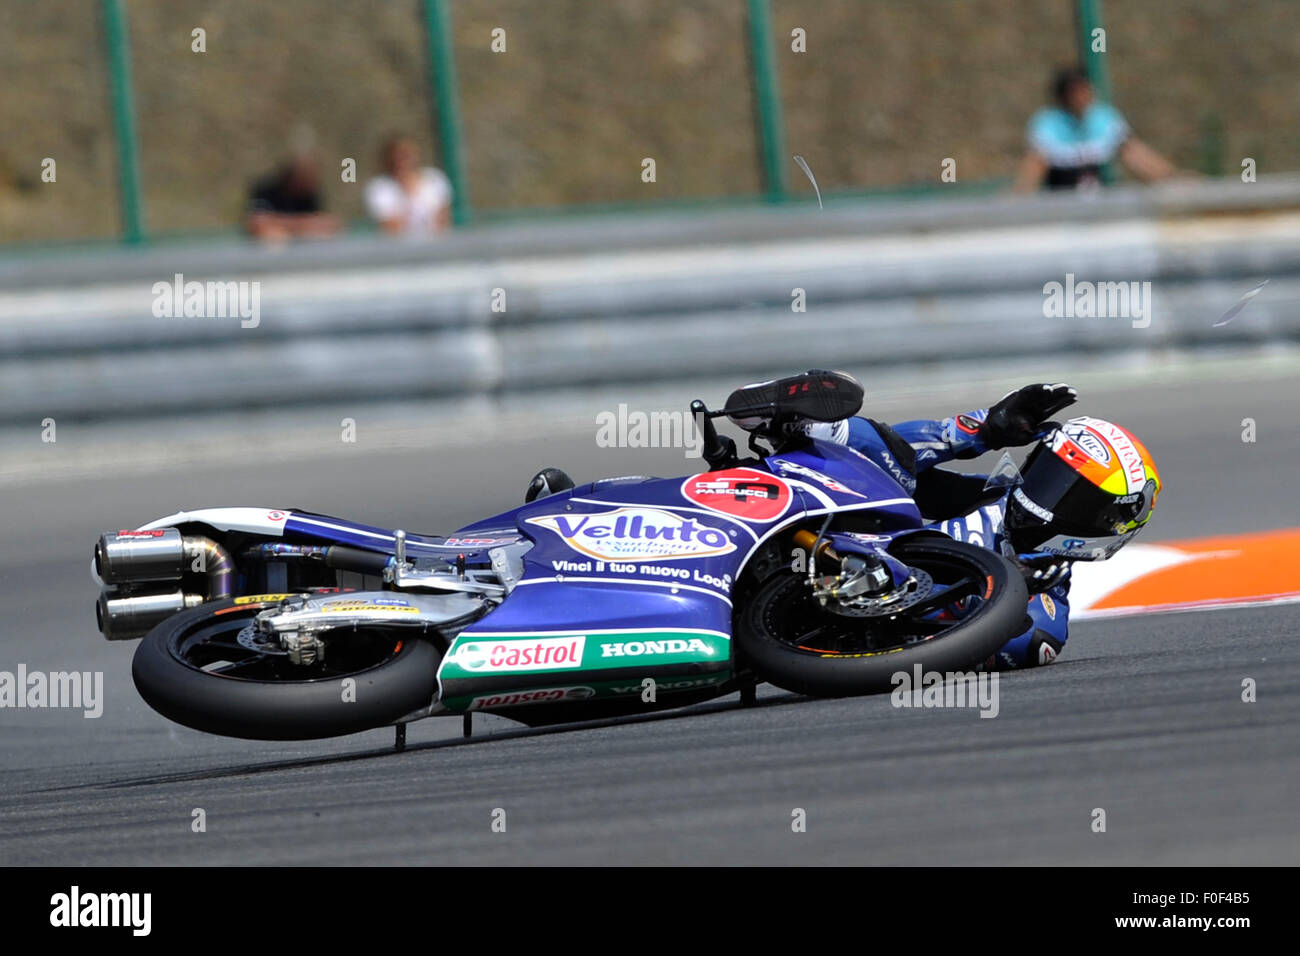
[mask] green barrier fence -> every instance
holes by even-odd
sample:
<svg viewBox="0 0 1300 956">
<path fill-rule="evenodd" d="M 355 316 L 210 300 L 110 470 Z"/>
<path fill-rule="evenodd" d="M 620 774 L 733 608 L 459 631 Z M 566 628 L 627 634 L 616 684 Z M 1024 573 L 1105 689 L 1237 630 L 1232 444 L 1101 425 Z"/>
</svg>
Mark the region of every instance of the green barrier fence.
<svg viewBox="0 0 1300 956">
<path fill-rule="evenodd" d="M 305 136 L 323 160 L 326 202 L 351 222 L 364 222 L 361 194 L 386 134 L 409 134 L 452 181 L 456 224 L 557 212 L 671 208 L 719 203 L 811 201 L 813 187 L 791 156 L 804 155 L 825 197 L 922 194 L 994 187 L 1007 181 L 1024 146 L 1024 121 L 1043 102 L 1050 71 L 1071 61 L 1084 64 L 1103 98 L 1113 86 L 1135 129 L 1185 167 L 1228 175 L 1251 149 L 1273 170 L 1300 168 L 1300 138 L 1289 120 L 1299 49 L 1294 33 L 1269 26 L 1291 0 L 1267 0 L 1221 9 L 1216 0 L 1151 0 L 1102 8 L 1101 0 L 485 0 L 350 0 L 346 3 L 179 0 L 9 0 L 0 20 L 0 75 L 9 93 L 0 115 L 16 133 L 0 144 L 0 230 L 9 241 L 114 237 L 129 242 L 231 231 L 239 223 L 249 184 Z M 78 157 L 56 190 L 33 185 L 32 165 L 51 153 Z M 44 49 L 63 51 L 40 73 L 31 69 Z M 1233 74 L 1259 93 L 1244 105 Z M 941 162 L 955 163 L 956 183 L 941 180 Z M 350 160 L 358 174 L 349 182 L 336 171 Z M 1216 43 L 1215 31 L 1237 41 L 1227 50 Z"/>
</svg>

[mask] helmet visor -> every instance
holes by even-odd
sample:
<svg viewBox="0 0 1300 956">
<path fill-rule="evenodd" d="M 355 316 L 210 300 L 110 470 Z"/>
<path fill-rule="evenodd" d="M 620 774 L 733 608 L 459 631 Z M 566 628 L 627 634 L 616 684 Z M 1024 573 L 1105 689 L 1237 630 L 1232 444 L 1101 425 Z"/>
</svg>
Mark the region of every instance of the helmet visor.
<svg viewBox="0 0 1300 956">
<path fill-rule="evenodd" d="M 1039 445 L 1027 459 L 1023 473 L 1023 483 L 1013 492 L 1012 501 L 1020 506 L 1008 509 L 1007 526 L 1028 531 L 1036 526 L 1042 529 L 1044 540 L 1054 535 L 1082 538 L 1098 538 L 1122 535 L 1145 522 L 1153 506 L 1156 489 L 1155 481 L 1148 481 L 1140 492 L 1118 496 L 1102 490 L 1047 448 Z"/>
</svg>

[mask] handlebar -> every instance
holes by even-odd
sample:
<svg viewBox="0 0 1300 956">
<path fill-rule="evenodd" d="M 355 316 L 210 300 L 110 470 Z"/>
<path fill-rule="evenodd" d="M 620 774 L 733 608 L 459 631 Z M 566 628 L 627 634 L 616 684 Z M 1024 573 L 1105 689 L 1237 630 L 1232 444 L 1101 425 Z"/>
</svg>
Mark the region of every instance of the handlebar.
<svg viewBox="0 0 1300 956">
<path fill-rule="evenodd" d="M 713 417 L 721 413 L 710 412 L 702 400 L 697 399 L 691 402 L 690 411 L 703 437 L 702 456 L 713 471 L 733 466 L 738 460 L 735 442 L 729 437 L 719 435 L 713 422 Z"/>
</svg>

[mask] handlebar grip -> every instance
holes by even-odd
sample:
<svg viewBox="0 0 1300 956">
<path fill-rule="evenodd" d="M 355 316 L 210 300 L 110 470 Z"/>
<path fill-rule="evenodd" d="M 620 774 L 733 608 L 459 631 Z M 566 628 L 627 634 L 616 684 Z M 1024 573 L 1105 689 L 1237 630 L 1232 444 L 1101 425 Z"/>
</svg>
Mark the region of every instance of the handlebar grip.
<svg viewBox="0 0 1300 956">
<path fill-rule="evenodd" d="M 703 400 L 693 400 L 690 406 L 691 413 L 696 419 L 703 438 L 702 456 L 712 469 L 728 467 L 736 461 L 736 447 L 733 440 L 719 435 Z"/>
</svg>

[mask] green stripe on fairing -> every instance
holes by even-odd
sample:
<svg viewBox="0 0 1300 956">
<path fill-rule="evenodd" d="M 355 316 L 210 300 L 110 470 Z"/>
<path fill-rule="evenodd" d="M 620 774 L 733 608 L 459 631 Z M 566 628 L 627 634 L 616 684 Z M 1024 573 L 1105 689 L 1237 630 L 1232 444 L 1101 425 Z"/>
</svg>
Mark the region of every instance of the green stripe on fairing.
<svg viewBox="0 0 1300 956">
<path fill-rule="evenodd" d="M 516 675 L 523 679 L 545 674 L 563 675 L 576 681 L 579 675 L 593 671 L 634 668 L 639 665 L 654 667 L 696 663 L 714 663 L 727 660 L 730 654 L 730 641 L 720 634 L 688 630 L 664 629 L 615 633 L 563 632 L 541 632 L 525 635 L 500 637 L 471 634 L 458 636 L 439 670 L 439 680 L 473 679 Z M 508 651 L 523 651 L 543 640 L 551 641 L 584 638 L 581 666 L 497 668 L 471 668 L 459 665 L 457 658 L 467 646 L 478 645 L 491 654 L 493 649 L 502 646 Z M 646 653 L 646 644 L 662 644 L 669 641 L 687 645 L 678 649 Z"/>
<path fill-rule="evenodd" d="M 554 704 L 560 703 L 578 706 L 588 700 L 605 700 L 638 696 L 644 692 L 644 686 L 640 680 L 632 679 L 617 681 L 584 681 L 576 678 L 570 684 L 557 676 L 546 686 L 569 687 L 579 686 L 590 689 L 595 693 L 586 698 L 576 696 L 559 701 L 548 701 L 543 703 Z M 729 670 L 712 674 L 675 676 L 655 679 L 657 695 L 669 695 L 712 687 L 725 683 L 733 676 Z M 507 696 L 511 693 L 525 693 L 531 690 L 547 689 L 540 686 L 533 688 L 521 688 L 516 691 L 486 692 L 449 698 L 440 702 L 450 710 L 460 712 L 468 709 L 474 700 L 488 697 Z M 535 705 L 530 703 L 505 705 L 490 709 L 513 710 Z"/>
</svg>

